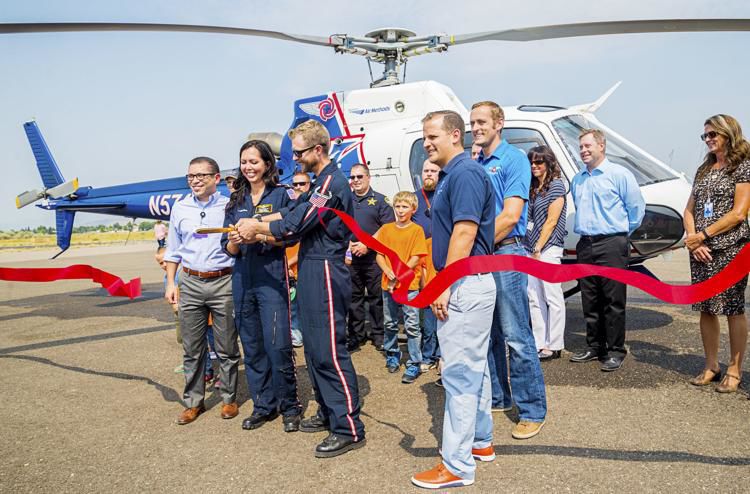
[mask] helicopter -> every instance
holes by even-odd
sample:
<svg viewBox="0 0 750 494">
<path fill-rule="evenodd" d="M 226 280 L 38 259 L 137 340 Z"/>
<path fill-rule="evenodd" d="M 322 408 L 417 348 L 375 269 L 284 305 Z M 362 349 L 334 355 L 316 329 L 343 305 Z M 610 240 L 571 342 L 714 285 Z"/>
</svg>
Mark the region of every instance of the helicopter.
<svg viewBox="0 0 750 494">
<path fill-rule="evenodd" d="M 750 31 L 750 19 L 676 19 L 580 23 L 455 35 L 438 34 L 422 35 L 400 28 L 382 28 L 360 36 L 339 34 L 323 37 L 232 27 L 171 24 L 108 23 L 0 23 L 0 34 L 77 31 L 168 31 L 260 36 L 333 48 L 338 53 L 363 56 L 371 63 L 383 64 L 383 74 L 366 89 L 330 92 L 296 100 L 291 128 L 308 119 L 315 119 L 325 125 L 331 136 L 331 153 L 345 174 L 355 163 L 366 163 L 371 171 L 373 187 L 389 196 L 399 190 L 414 190 L 421 187 L 421 167 L 425 157 L 421 141 L 421 119 L 429 111 L 448 109 L 456 111 L 468 122 L 468 110 L 450 88 L 436 81 L 403 82 L 399 72 L 408 59 L 421 55 L 446 52 L 452 46 L 468 43 L 492 41 L 529 41 L 580 36 L 628 33 L 723 31 Z M 633 252 L 631 264 L 638 266 L 646 259 L 680 246 L 684 232 L 679 211 L 687 201 L 691 187 L 686 178 L 598 121 L 593 114 L 615 90 L 616 86 L 592 103 L 567 108 L 548 105 L 522 105 L 505 108 L 504 139 L 524 150 L 543 144 L 550 146 L 558 157 L 565 178 L 569 181 L 582 165 L 578 156 L 578 134 L 582 128 L 601 128 L 608 137 L 607 153 L 610 160 L 631 169 L 647 202 L 647 211 L 642 226 L 631 237 Z M 75 211 L 84 211 L 138 218 L 168 219 L 172 204 L 189 192 L 183 177 L 101 188 L 78 187 L 77 181 L 65 182 L 35 124 L 27 123 L 25 127 L 45 188 L 20 194 L 16 205 L 22 207 L 41 199 L 40 207 L 56 211 L 58 244 L 62 252 L 69 247 Z M 264 137 L 276 145 L 282 182 L 289 182 L 295 169 L 289 137 L 269 133 Z M 572 260 L 576 236 L 571 234 L 566 241 L 566 255 Z M 467 132 L 465 148 L 471 148 L 471 135 Z M 570 200 L 568 224 L 575 214 Z"/>
</svg>

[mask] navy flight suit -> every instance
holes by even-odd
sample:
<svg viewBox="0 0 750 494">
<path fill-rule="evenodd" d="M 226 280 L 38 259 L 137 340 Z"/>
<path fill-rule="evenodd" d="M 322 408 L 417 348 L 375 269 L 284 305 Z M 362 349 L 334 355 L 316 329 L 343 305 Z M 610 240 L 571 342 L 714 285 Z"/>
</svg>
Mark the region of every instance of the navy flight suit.
<svg viewBox="0 0 750 494">
<path fill-rule="evenodd" d="M 318 205 L 338 209 L 352 216 L 353 210 L 352 194 L 347 179 L 334 160 L 323 168 L 310 190 L 299 197 L 290 208 L 281 211 L 282 219 L 270 223 L 271 233 L 279 239 L 297 235 L 300 239 L 298 285 L 299 316 L 305 343 L 304 349 L 310 376 L 319 406 L 318 415 L 328 423 L 331 433 L 351 437 L 355 443 L 365 439 L 364 425 L 359 418 L 360 408 L 357 378 L 346 344 L 346 318 L 351 299 L 350 273 L 344 261 L 351 233 L 341 220 L 331 212 L 321 213 L 320 220 Z"/>
<path fill-rule="evenodd" d="M 278 411 L 285 416 L 301 415 L 301 409 L 297 389 L 296 368 L 291 341 L 289 292 L 285 252 L 284 248 L 258 242 L 253 244 L 241 244 L 231 279 L 235 313 L 235 322 L 243 348 L 245 369 L 248 386 L 254 405 L 253 414 L 268 415 Z M 283 186 L 267 186 L 257 205 L 253 205 L 249 190 L 242 204 L 237 204 L 225 214 L 224 226 L 237 223 L 240 219 L 278 212 L 292 202 Z M 226 251 L 228 240 L 226 234 L 222 238 L 222 245 Z"/>
</svg>

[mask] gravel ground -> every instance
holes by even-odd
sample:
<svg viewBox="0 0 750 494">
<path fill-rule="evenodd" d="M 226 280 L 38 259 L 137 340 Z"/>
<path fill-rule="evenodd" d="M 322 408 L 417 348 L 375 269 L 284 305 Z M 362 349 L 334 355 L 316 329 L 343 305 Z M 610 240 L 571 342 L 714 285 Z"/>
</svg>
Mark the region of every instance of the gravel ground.
<svg viewBox="0 0 750 494">
<path fill-rule="evenodd" d="M 171 311 L 161 297 L 161 273 L 153 262 L 151 245 L 74 250 L 55 261 L 39 260 L 50 253 L 0 253 L 0 266 L 55 266 L 88 263 L 127 279 L 142 276 L 145 296 L 135 301 L 107 297 L 106 292 L 85 281 L 65 281 L 46 284 L 0 282 L 0 422 L 4 436 L 0 446 L 0 492 L 86 492 L 183 491 L 186 480 L 205 489 L 225 488 L 243 492 L 413 492 L 409 479 L 414 472 L 435 466 L 442 424 L 443 390 L 434 385 L 436 373 L 423 374 L 414 385 L 401 385 L 399 374 L 388 374 L 381 355 L 369 346 L 354 354 L 368 440 L 367 447 L 334 459 L 314 459 L 313 448 L 326 434 L 282 433 L 280 419 L 254 431 L 241 431 L 240 422 L 251 410 L 243 374 L 240 380 L 241 415 L 235 420 L 220 420 L 220 398 L 212 393 L 206 402 L 210 410 L 189 426 L 175 426 L 184 377 L 172 371 L 181 361 L 181 350 L 175 340 Z M 495 414 L 495 462 L 478 466 L 476 484 L 462 492 L 699 492 L 750 492 L 750 404 L 745 390 L 731 396 L 687 385 L 687 379 L 702 369 L 702 349 L 695 315 L 685 306 L 667 306 L 636 290 L 630 290 L 628 317 L 628 358 L 619 373 L 602 373 L 595 364 L 571 364 L 565 358 L 544 364 L 550 413 L 541 435 L 521 442 L 509 436 L 517 413 Z M 578 297 L 568 299 L 566 346 L 573 351 L 582 347 L 584 335 Z M 686 282 L 687 261 L 683 252 L 673 258 L 650 261 L 649 266 L 667 281 Z M 301 350 L 297 353 L 302 403 L 315 410 Z M 725 363 L 728 345 L 724 328 L 722 357 Z M 750 373 L 744 372 L 743 381 L 750 384 Z"/>
</svg>

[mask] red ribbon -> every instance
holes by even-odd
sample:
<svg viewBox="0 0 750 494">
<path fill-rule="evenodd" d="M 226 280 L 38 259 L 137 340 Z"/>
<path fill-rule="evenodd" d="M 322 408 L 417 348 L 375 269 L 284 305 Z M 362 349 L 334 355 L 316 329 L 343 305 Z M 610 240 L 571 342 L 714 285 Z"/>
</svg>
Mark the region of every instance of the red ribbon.
<svg viewBox="0 0 750 494">
<path fill-rule="evenodd" d="M 420 308 L 425 308 L 456 281 L 467 275 L 500 271 L 519 271 L 551 283 L 561 283 L 595 275 L 618 281 L 637 288 L 663 301 L 673 304 L 690 304 L 700 302 L 719 294 L 737 283 L 750 272 L 750 243 L 748 243 L 722 271 L 705 281 L 692 285 L 671 285 L 644 274 L 623 269 L 583 264 L 560 265 L 547 263 L 527 257 L 514 255 L 490 255 L 469 257 L 451 264 L 441 271 L 415 298 L 408 300 L 408 287 L 415 274 L 406 264 L 401 261 L 395 252 L 362 230 L 354 218 L 338 210 L 327 208 L 320 208 L 324 211 L 331 211 L 341 219 L 358 239 L 368 247 L 388 257 L 400 284 L 393 294 L 394 300 L 398 303 Z"/>
<path fill-rule="evenodd" d="M 129 283 L 125 283 L 122 279 L 110 273 L 100 270 L 89 265 L 73 265 L 62 268 L 0 268 L 0 280 L 11 281 L 36 282 L 46 282 L 64 279 L 89 279 L 105 288 L 111 296 L 125 296 L 133 299 L 141 295 L 141 278 L 132 279 Z"/>
</svg>

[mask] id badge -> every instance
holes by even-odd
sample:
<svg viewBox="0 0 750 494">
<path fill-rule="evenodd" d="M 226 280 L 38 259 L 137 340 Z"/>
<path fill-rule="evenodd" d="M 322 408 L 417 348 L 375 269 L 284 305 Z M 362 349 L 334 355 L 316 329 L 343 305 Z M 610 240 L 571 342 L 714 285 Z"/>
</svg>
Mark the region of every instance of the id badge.
<svg viewBox="0 0 750 494">
<path fill-rule="evenodd" d="M 709 201 L 705 203 L 704 208 L 704 218 L 712 218 L 714 214 L 713 201 Z"/>
<path fill-rule="evenodd" d="M 534 222 L 532 221 L 528 221 L 527 224 L 527 231 L 533 232 L 534 230 Z"/>
</svg>

